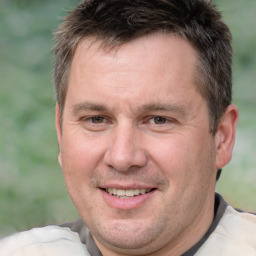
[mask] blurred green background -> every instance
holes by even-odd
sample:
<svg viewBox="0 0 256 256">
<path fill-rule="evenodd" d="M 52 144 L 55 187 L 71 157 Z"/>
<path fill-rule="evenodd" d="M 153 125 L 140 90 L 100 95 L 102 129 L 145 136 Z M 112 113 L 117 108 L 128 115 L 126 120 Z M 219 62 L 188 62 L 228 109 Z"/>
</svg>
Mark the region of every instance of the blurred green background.
<svg viewBox="0 0 256 256">
<path fill-rule="evenodd" d="M 78 216 L 67 194 L 60 167 L 57 162 L 58 149 L 54 124 L 54 93 L 51 75 L 53 67 L 53 60 L 51 52 L 53 45 L 52 32 L 60 22 L 63 15 L 77 4 L 79 0 L 0 0 L 0 237 L 10 233 L 34 226 L 63 222 L 77 218 Z M 230 27 L 233 34 L 234 60 L 233 71 L 233 81 L 234 87 L 233 102 L 240 108 L 240 119 L 238 127 L 236 144 L 234 149 L 232 162 L 225 168 L 216 189 L 233 205 L 245 209 L 256 211 L 256 83 L 256 31 L 255 26 L 256 0 L 220 0 L 215 2 L 223 12 L 224 18 Z"/>
</svg>

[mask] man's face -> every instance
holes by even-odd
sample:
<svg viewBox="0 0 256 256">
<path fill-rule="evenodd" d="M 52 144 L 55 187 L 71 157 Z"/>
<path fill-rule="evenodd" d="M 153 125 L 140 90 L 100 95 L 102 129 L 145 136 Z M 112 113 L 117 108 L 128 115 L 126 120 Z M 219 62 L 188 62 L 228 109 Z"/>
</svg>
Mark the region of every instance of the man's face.
<svg viewBox="0 0 256 256">
<path fill-rule="evenodd" d="M 99 47 L 100 42 L 89 46 L 90 42 L 84 41 L 79 44 L 73 60 L 63 116 L 62 132 L 57 124 L 60 149 L 59 160 L 62 168 L 69 193 L 78 211 L 92 233 L 99 247 L 122 252 L 138 254 L 153 252 L 174 245 L 188 234 L 201 234 L 200 227 L 212 220 L 216 169 L 216 152 L 215 139 L 210 133 L 207 103 L 196 90 L 196 53 L 188 43 L 179 37 L 159 34 L 154 34 L 126 44 L 117 49 L 110 50 Z"/>
</svg>

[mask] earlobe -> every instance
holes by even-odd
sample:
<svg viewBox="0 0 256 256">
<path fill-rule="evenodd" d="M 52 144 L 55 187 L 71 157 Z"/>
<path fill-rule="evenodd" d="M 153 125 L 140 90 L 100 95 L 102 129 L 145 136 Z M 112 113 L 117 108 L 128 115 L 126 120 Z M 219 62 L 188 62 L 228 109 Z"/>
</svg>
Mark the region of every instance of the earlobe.
<svg viewBox="0 0 256 256">
<path fill-rule="evenodd" d="M 60 166 L 62 166 L 61 152 L 61 148 L 62 134 L 60 119 L 60 115 L 59 106 L 60 105 L 56 104 L 55 111 L 55 121 L 57 136 L 59 148 L 58 163 L 59 161 Z"/>
<path fill-rule="evenodd" d="M 218 169 L 222 168 L 224 166 L 230 161 L 232 156 L 232 152 L 235 140 L 236 126 L 238 119 L 238 111 L 236 106 L 232 104 L 228 106 L 226 110 L 219 123 L 217 132 L 215 136 L 216 150 L 216 157 L 215 168 Z"/>
</svg>

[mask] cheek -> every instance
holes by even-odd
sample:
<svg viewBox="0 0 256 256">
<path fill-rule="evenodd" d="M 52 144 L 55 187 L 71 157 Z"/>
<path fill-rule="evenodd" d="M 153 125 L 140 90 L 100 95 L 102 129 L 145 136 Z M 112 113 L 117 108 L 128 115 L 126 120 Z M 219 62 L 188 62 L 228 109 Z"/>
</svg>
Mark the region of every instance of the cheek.
<svg viewBox="0 0 256 256">
<path fill-rule="evenodd" d="M 61 147 L 62 161 L 64 166 L 80 166 L 84 168 L 84 167 L 89 165 L 93 163 L 93 161 L 97 161 L 97 157 L 100 153 L 101 149 L 100 144 L 94 139 L 86 138 L 86 137 L 83 133 L 74 131 L 74 132 L 70 131 L 63 135 L 62 143 Z"/>
<path fill-rule="evenodd" d="M 65 181 L 68 192 L 74 204 L 79 212 L 83 212 L 86 208 L 86 211 L 92 207 L 92 201 L 87 199 L 93 196 L 90 184 L 90 178 L 96 169 L 101 158 L 100 156 L 99 149 L 96 145 L 98 143 L 90 143 L 90 140 L 86 140 L 81 136 L 73 136 L 63 136 L 61 150 L 62 168 Z"/>
<path fill-rule="evenodd" d="M 72 185 L 77 187 L 79 185 L 80 189 L 83 183 L 88 183 L 93 173 L 97 168 L 97 167 L 102 160 L 103 156 L 103 150 L 101 146 L 100 148 L 100 143 L 94 140 L 86 139 L 81 135 L 77 136 L 76 134 L 67 135 L 63 137 L 61 148 L 61 159 L 63 172 L 66 183 L 69 188 L 73 190 Z"/>
<path fill-rule="evenodd" d="M 188 162 L 191 162 L 191 152 L 189 144 L 186 142 L 186 138 L 183 136 L 177 136 L 173 136 L 167 137 L 161 140 L 151 141 L 150 152 L 151 159 L 164 171 L 166 175 L 178 175 Z"/>
<path fill-rule="evenodd" d="M 202 171 L 203 173 L 205 168 L 211 170 L 214 165 L 214 156 L 213 151 L 214 145 L 207 145 L 207 141 L 210 142 L 209 138 L 200 138 L 200 135 L 191 137 L 180 134 L 178 136 L 177 134 L 164 139 L 161 142 L 151 141 L 151 146 L 150 155 L 152 160 L 161 171 L 164 176 L 169 180 L 170 184 L 172 183 L 176 188 L 181 189 L 195 185 L 195 183 L 200 182 L 203 178 Z M 152 145 L 158 145 L 153 147 Z"/>
</svg>

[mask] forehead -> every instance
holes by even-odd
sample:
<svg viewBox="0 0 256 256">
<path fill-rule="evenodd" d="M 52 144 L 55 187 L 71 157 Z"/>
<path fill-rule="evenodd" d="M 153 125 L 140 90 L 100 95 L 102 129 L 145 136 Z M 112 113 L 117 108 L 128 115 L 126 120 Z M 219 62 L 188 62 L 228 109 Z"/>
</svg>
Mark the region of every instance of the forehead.
<svg viewBox="0 0 256 256">
<path fill-rule="evenodd" d="M 94 37 L 87 37 L 79 42 L 74 55 L 73 61 L 74 63 L 74 59 L 86 61 L 101 61 L 114 60 L 119 61 L 118 65 L 129 58 L 129 63 L 125 63 L 126 67 L 128 68 L 143 58 L 145 64 L 152 63 L 160 64 L 157 61 L 159 61 L 166 64 L 173 59 L 176 59 L 176 63 L 180 59 L 184 65 L 188 63 L 193 65 L 196 64 L 198 55 L 196 51 L 189 42 L 177 35 L 173 34 L 165 34 L 161 32 L 158 32 L 137 38 L 128 42 L 116 46 L 104 41 L 95 39 Z M 187 59 L 179 58 L 185 55 Z"/>
<path fill-rule="evenodd" d="M 154 102 L 160 101 L 169 96 L 173 99 L 183 98 L 186 99 L 185 93 L 188 94 L 195 90 L 196 79 L 197 55 L 193 47 L 186 41 L 178 36 L 170 35 L 165 35 L 161 33 L 157 33 L 142 37 L 115 48 L 104 47 L 101 41 L 96 41 L 92 38 L 81 41 L 77 48 L 72 62 L 69 85 L 67 96 L 76 94 L 77 100 L 82 101 L 90 96 L 95 97 L 108 97 L 108 99 L 119 98 L 122 100 L 129 99 L 138 100 L 144 104 L 151 103 L 146 101 L 147 98 L 154 98 Z"/>
</svg>

